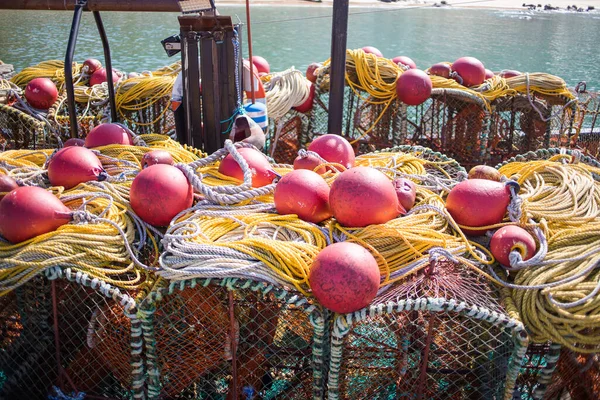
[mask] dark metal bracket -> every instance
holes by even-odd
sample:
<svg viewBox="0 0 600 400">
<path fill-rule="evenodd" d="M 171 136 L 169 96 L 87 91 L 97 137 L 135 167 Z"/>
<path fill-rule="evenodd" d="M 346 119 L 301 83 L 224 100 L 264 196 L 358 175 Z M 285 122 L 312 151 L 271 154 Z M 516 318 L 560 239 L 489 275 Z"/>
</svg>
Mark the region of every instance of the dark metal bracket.
<svg viewBox="0 0 600 400">
<path fill-rule="evenodd" d="M 67 95 L 67 103 L 69 115 L 71 137 L 78 137 L 78 130 L 77 113 L 75 105 L 75 101 L 72 66 L 76 43 L 79 30 L 82 13 L 87 10 L 87 0 L 77 0 L 75 3 L 74 14 L 66 53 L 64 69 L 65 79 L 65 84 Z M 118 122 L 116 107 L 114 85 L 112 76 L 113 72 L 109 44 L 99 11 L 93 11 L 95 21 L 103 46 L 108 88 L 111 113 L 111 122 Z"/>
</svg>

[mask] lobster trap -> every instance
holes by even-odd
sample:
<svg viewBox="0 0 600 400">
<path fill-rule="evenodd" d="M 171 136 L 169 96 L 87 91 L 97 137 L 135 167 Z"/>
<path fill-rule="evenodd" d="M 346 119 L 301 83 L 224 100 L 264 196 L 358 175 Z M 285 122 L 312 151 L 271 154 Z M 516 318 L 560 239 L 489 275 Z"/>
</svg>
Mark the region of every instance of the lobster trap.
<svg viewBox="0 0 600 400">
<path fill-rule="evenodd" d="M 310 121 L 309 115 L 290 109 L 283 117 L 276 121 L 272 119 L 270 121 L 270 127 L 267 132 L 266 149 L 266 153 L 278 163 L 292 164 L 302 146 L 307 144 L 308 140 L 305 136 L 307 134 Z"/>
<path fill-rule="evenodd" d="M 108 98 L 103 92 L 91 91 L 98 89 L 93 89 L 83 86 L 76 86 L 76 98 L 75 107 L 77 118 L 77 130 L 79 138 L 85 138 L 93 128 L 99 125 L 108 118 L 109 112 Z M 70 129 L 71 125 L 66 97 L 63 93 L 58 99 L 48 113 L 48 119 L 52 125 L 57 135 L 60 135 L 61 140 L 65 141 L 71 136 Z"/>
<path fill-rule="evenodd" d="M 560 346 L 549 342 L 547 343 L 532 343 L 528 346 L 515 387 L 513 400 L 538 400 L 543 399 L 548 387 L 551 382 L 559 358 L 560 350 Z"/>
<path fill-rule="evenodd" d="M 458 264 L 440 260 L 426 271 L 409 277 L 379 294 L 368 308 L 349 314 L 336 316 L 333 326 L 331 346 L 331 358 L 328 380 L 328 399 L 511 399 L 518 371 L 526 349 L 528 338 L 509 298 L 502 300 L 500 295 L 491 288 L 485 278 Z"/>
<path fill-rule="evenodd" d="M 52 126 L 10 105 L 0 103 L 0 151 L 23 149 L 35 149 L 56 147 L 56 141 L 51 134 L 52 130 Z"/>
<path fill-rule="evenodd" d="M 48 273 L 49 280 L 40 277 L 8 294 L 4 300 L 18 305 L 18 314 L 10 311 L 15 306 L 6 308 L 12 322 L 3 338 L 3 349 L 0 361 L 0 370 L 4 372 L 6 379 L 0 390 L 0 397 L 7 399 L 36 399 L 62 393 L 75 396 L 85 394 L 85 398 L 130 399 L 143 397 L 144 375 L 142 359 L 142 333 L 140 323 L 136 316 L 137 309 L 133 298 L 108 284 L 83 274 L 55 268 Z"/>
<path fill-rule="evenodd" d="M 600 395 L 600 362 L 598 354 L 578 354 L 566 349 L 562 349 L 554 372 L 545 394 L 543 398 L 547 400 L 557 400 L 565 397 L 566 392 L 573 399 L 597 399 Z"/>
<path fill-rule="evenodd" d="M 263 283 L 233 279 L 192 279 L 171 282 L 151 292 L 142 304 L 141 310 L 146 348 L 149 398 L 210 399 L 296 399 L 323 398 L 324 351 L 327 331 L 324 316 L 320 308 L 307 301 L 302 295 Z"/>
</svg>

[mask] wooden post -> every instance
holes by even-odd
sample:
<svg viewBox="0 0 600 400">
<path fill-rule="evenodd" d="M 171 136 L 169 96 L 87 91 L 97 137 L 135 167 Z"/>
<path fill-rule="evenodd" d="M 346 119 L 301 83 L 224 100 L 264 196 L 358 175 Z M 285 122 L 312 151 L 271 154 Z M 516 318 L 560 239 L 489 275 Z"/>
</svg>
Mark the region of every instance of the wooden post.
<svg viewBox="0 0 600 400">
<path fill-rule="evenodd" d="M 328 133 L 342 134 L 342 127 L 344 96 L 347 37 L 348 21 L 349 0 L 334 0 L 333 9 L 333 20 L 331 50 L 330 85 L 328 125 Z"/>
</svg>

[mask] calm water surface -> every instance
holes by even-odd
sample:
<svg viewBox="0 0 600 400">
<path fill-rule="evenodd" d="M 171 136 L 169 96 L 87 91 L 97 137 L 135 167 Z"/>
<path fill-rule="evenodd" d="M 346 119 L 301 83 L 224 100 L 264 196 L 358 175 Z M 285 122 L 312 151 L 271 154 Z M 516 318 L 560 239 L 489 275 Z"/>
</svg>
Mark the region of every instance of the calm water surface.
<svg viewBox="0 0 600 400">
<path fill-rule="evenodd" d="M 399 55 L 407 55 L 414 59 L 419 67 L 425 68 L 438 61 L 452 61 L 461 56 L 468 55 L 480 58 L 491 70 L 513 69 L 532 72 L 547 72 L 563 77 L 571 87 L 583 80 L 588 82 L 588 89 L 600 90 L 600 14 L 564 14 L 534 13 L 523 11 L 501 11 L 427 8 L 391 10 L 352 8 L 350 12 L 348 48 L 357 48 L 368 45 L 376 46 L 389 58 Z M 310 62 L 326 60 L 330 56 L 331 21 L 331 8 L 319 7 L 256 7 L 252 9 L 254 54 L 263 56 L 270 62 L 272 71 L 280 71 L 293 66 L 303 71 Z M 50 59 L 64 59 L 73 12 L 44 12 L 0 10 L 0 60 L 14 64 L 17 70 Z M 110 43 L 115 67 L 130 72 L 156 69 L 175 61 L 178 56 L 167 58 L 159 40 L 178 32 L 177 13 L 107 13 L 102 14 Z M 92 15 L 86 12 L 83 19 L 74 59 L 81 62 L 88 57 L 104 58 Z M 220 13 L 236 16 L 245 21 L 244 7 L 219 7 Z"/>
</svg>

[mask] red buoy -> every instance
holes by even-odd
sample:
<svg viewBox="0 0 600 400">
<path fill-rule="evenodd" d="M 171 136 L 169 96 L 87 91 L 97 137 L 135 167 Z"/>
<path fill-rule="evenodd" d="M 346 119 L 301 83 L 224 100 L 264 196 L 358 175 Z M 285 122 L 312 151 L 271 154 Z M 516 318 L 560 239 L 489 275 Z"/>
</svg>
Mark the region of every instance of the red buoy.
<svg viewBox="0 0 600 400">
<path fill-rule="evenodd" d="M 313 171 L 319 174 L 322 174 L 326 172 L 326 168 L 324 167 L 316 168 L 323 163 L 319 157 L 311 153 L 306 152 L 306 153 L 297 156 L 293 163 L 293 167 L 295 170 L 302 169 Z"/>
<path fill-rule="evenodd" d="M 312 63 L 307 67 L 306 74 L 306 78 L 313 83 L 316 83 L 317 77 L 315 74 L 315 71 L 322 66 L 320 63 Z"/>
<path fill-rule="evenodd" d="M 297 111 L 303 113 L 305 113 L 311 110 L 312 110 L 315 96 L 315 86 L 312 82 L 308 82 L 309 88 L 309 95 L 307 99 L 301 104 L 292 108 L 296 110 Z"/>
<path fill-rule="evenodd" d="M 30 105 L 37 109 L 47 110 L 55 103 L 58 97 L 58 91 L 53 81 L 47 78 L 34 78 L 26 86 L 24 95 Z"/>
<path fill-rule="evenodd" d="M 448 79 L 450 78 L 450 75 L 452 71 L 451 66 L 445 63 L 438 63 L 431 66 L 428 71 L 429 75 L 433 75 L 442 77 Z"/>
<path fill-rule="evenodd" d="M 493 78 L 495 76 L 494 72 L 486 68 L 485 71 L 485 80 L 487 80 Z"/>
<path fill-rule="evenodd" d="M 372 46 L 364 46 L 366 47 L 362 47 L 362 49 L 365 53 L 369 54 L 373 54 L 377 56 L 378 57 L 383 57 L 383 55 L 380 50 Z"/>
<path fill-rule="evenodd" d="M 502 222 L 508 206 L 510 202 L 510 189 L 503 183 L 485 179 L 469 179 L 458 184 L 450 191 L 446 201 L 446 208 L 456 222 L 460 225 L 468 227 L 481 227 L 496 224 Z M 470 235 L 485 235 L 485 230 L 477 230 L 463 229 L 464 233 Z"/>
<path fill-rule="evenodd" d="M 433 86 L 430 78 L 424 71 L 416 69 L 411 69 L 402 73 L 399 77 L 396 83 L 396 90 L 399 100 L 408 105 L 417 105 L 421 104 L 429 98 L 431 94 Z"/>
<path fill-rule="evenodd" d="M 522 75 L 522 73 L 518 71 L 514 70 L 504 70 L 500 72 L 500 76 L 505 79 L 514 77 Z"/>
<path fill-rule="evenodd" d="M 170 153 L 164 150 L 154 150 L 145 154 L 142 158 L 142 169 L 152 165 L 158 164 L 162 164 L 173 165 L 174 161 Z"/>
<path fill-rule="evenodd" d="M 66 189 L 70 189 L 81 183 L 91 181 L 100 181 L 106 179 L 107 175 L 104 171 L 101 163 L 95 154 L 90 150 L 84 147 L 72 146 L 65 147 L 53 155 L 48 165 L 48 176 L 52 186 L 62 186 Z"/>
<path fill-rule="evenodd" d="M 69 147 L 73 146 L 84 147 L 85 145 L 85 140 L 78 138 L 69 138 L 68 140 L 64 142 L 63 147 Z"/>
<path fill-rule="evenodd" d="M 312 171 L 304 169 L 299 169 L 291 172 L 282 177 L 277 184 L 274 191 L 274 203 L 278 213 L 283 215 L 290 214 L 296 214 L 302 220 L 314 223 L 318 223 L 333 216 L 329 206 L 329 197 L 330 189 L 326 181 L 318 174 Z"/>
<path fill-rule="evenodd" d="M 398 216 L 401 210 L 395 188 L 391 180 L 381 172 L 373 168 L 367 167 L 354 167 L 343 172 L 338 176 L 331 186 L 329 199 L 331 208 L 334 216 L 341 225 L 348 227 L 363 227 L 373 224 L 383 224 Z"/>
<path fill-rule="evenodd" d="M 83 66 L 85 68 L 85 72 L 86 72 L 91 75 L 92 74 L 97 70 L 103 67 L 99 60 L 93 58 L 89 58 L 84 61 Z"/>
<path fill-rule="evenodd" d="M 90 76 L 89 83 L 89 87 L 100 84 L 107 81 L 107 73 L 106 69 L 102 67 L 98 69 Z M 120 75 L 117 70 L 113 69 L 112 72 L 112 77 L 113 83 L 117 83 L 120 79 Z"/>
<path fill-rule="evenodd" d="M 415 62 L 410 58 L 406 56 L 397 56 L 392 59 L 393 64 L 401 65 L 407 67 L 411 69 L 416 69 L 417 67 Z"/>
<path fill-rule="evenodd" d="M 341 136 L 333 134 L 328 134 L 317 137 L 309 146 L 307 150 L 314 152 L 327 161 L 331 163 L 337 163 L 342 165 L 346 168 L 353 168 L 355 161 L 355 156 L 353 148 L 347 140 Z"/>
<path fill-rule="evenodd" d="M 536 249 L 536 244 L 534 239 L 527 231 L 520 227 L 512 225 L 502 227 L 495 232 L 490 241 L 490 250 L 495 258 L 501 265 L 509 267 L 510 265 L 510 253 L 515 250 L 521 253 L 522 260 L 526 261 L 535 255 Z"/>
<path fill-rule="evenodd" d="M 19 187 L 17 183 L 14 179 L 9 176 L 5 175 L 0 175 L 0 201 L 7 194 L 13 190 Z"/>
<path fill-rule="evenodd" d="M 252 62 L 254 66 L 258 72 L 259 73 L 269 74 L 270 72 L 270 66 L 266 59 L 260 56 L 253 55 L 252 58 Z"/>
<path fill-rule="evenodd" d="M 113 123 L 104 123 L 95 127 L 90 131 L 85 140 L 85 147 L 92 148 L 114 144 L 123 145 L 133 145 L 133 141 L 131 136 L 125 128 L 119 124 Z"/>
<path fill-rule="evenodd" d="M 348 313 L 356 311 L 368 306 L 376 296 L 380 282 L 380 271 L 376 260 L 364 247 L 348 242 L 340 242 L 328 246 L 319 252 L 313 261 L 309 274 L 309 282 L 313 294 L 323 306 L 337 313 Z"/>
<path fill-rule="evenodd" d="M 0 234 L 12 243 L 19 243 L 37 236 L 54 231 L 71 220 L 71 210 L 64 205 L 58 198 L 48 191 L 39 187 L 29 186 L 23 186 L 13 190 L 0 201 Z"/>
<path fill-rule="evenodd" d="M 191 206 L 193 202 L 193 188 L 183 173 L 177 168 L 173 166 L 164 164 L 156 164 L 142 170 L 135 178 L 132 183 L 130 191 L 130 203 L 133 210 L 142 220 L 151 225 L 156 226 L 167 226 L 170 222 L 177 214 Z"/>
<path fill-rule="evenodd" d="M 277 175 L 269 161 L 264 154 L 259 151 L 252 148 L 239 148 L 237 150 L 246 161 L 248 164 L 252 172 L 252 187 L 261 187 L 272 183 L 277 176 Z M 243 181 L 243 171 L 230 153 L 220 163 L 218 170 L 219 173 Z"/>
<path fill-rule="evenodd" d="M 397 196 L 400 206 L 400 214 L 404 215 L 411 210 L 415 203 L 416 199 L 416 186 L 414 182 L 409 179 L 403 178 L 398 178 L 393 181 L 393 183 Z"/>
<path fill-rule="evenodd" d="M 485 68 L 482 62 L 473 57 L 463 57 L 456 60 L 452 65 L 452 70 L 458 74 L 462 80 L 462 85 L 468 87 L 477 86 L 483 83 L 485 79 Z"/>
</svg>

